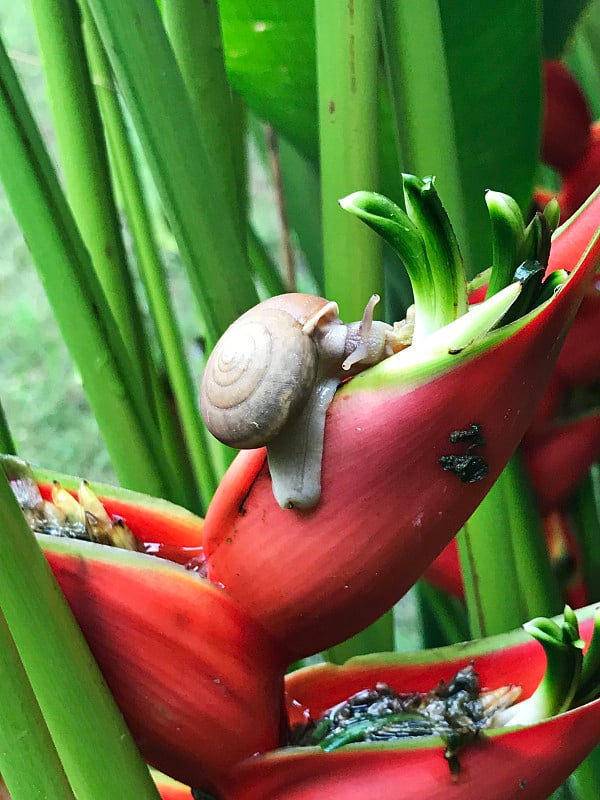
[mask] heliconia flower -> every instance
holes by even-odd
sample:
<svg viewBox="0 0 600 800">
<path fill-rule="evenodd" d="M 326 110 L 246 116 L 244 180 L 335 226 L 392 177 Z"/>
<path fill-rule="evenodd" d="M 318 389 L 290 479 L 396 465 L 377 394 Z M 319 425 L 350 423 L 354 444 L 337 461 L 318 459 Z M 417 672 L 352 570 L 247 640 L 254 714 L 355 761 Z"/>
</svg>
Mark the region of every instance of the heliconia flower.
<svg viewBox="0 0 600 800">
<path fill-rule="evenodd" d="M 274 748 L 279 740 L 283 672 L 286 666 L 269 638 L 223 590 L 183 565 L 154 556 L 70 538 L 39 534 L 39 542 L 146 761 L 190 786 L 213 787 L 235 762 L 256 752 Z M 203 522 L 191 513 L 167 502 L 111 486 L 94 486 L 107 514 L 119 516 L 142 544 L 153 551 L 195 564 L 201 554 L 200 537 Z M 51 498 L 54 474 L 37 472 L 35 476 L 43 497 Z M 61 490 L 76 493 L 78 480 L 60 475 Z"/>
<path fill-rule="evenodd" d="M 590 142 L 583 156 L 567 171 L 563 174 L 562 187 L 557 197 L 560 205 L 565 215 L 571 214 L 580 204 L 600 183 L 600 122 L 596 121 L 590 127 Z"/>
<path fill-rule="evenodd" d="M 523 452 L 528 473 L 542 510 L 559 507 L 583 478 L 589 468 L 600 456 L 600 410 L 569 420 L 555 422 L 547 427 L 545 431 L 535 436 L 528 436 L 524 439 Z"/>
<path fill-rule="evenodd" d="M 556 370 L 557 378 L 563 388 L 571 388 L 584 387 L 600 381 L 600 348 L 599 344 L 600 318 L 600 276 L 597 275 L 585 295 L 579 308 L 558 359 Z"/>
<path fill-rule="evenodd" d="M 315 508 L 307 511 L 280 508 L 273 498 L 264 448 L 239 454 L 224 478 L 208 510 L 203 536 L 209 577 L 224 586 L 240 605 L 295 657 L 325 649 L 364 628 L 402 596 L 466 521 L 506 464 L 526 430 L 555 363 L 563 338 L 595 271 L 600 253 L 600 195 L 596 195 L 553 239 L 548 273 L 559 268 L 571 271 L 570 279 L 548 302 L 510 324 L 476 338 L 453 339 L 453 333 L 473 311 L 347 382 L 338 392 L 327 413 L 322 469 L 322 496 Z"/>
<path fill-rule="evenodd" d="M 458 752 L 459 771 L 453 775 L 444 756 L 444 744 L 438 737 L 416 738 L 409 740 L 350 744 L 328 753 L 315 746 L 283 748 L 242 762 L 230 773 L 222 788 L 221 800 L 262 800 L 267 797 L 279 800 L 362 800 L 365 796 L 389 800 L 412 800 L 416 795 L 431 800 L 517 800 L 522 797 L 544 800 L 559 786 L 600 740 L 600 699 L 565 712 L 553 711 L 546 721 L 527 722 L 521 726 L 487 729 Z M 535 693 L 538 710 L 549 698 L 543 691 L 545 659 L 540 645 L 519 631 L 467 644 L 407 655 L 383 654 L 354 658 L 341 667 L 328 664 L 309 667 L 286 676 L 288 709 L 292 725 L 305 723 L 308 712 L 315 720 L 328 709 L 352 695 L 383 682 L 399 693 L 426 692 L 443 680 L 447 681 L 472 661 L 482 686 L 491 690 L 519 683 L 526 699 Z M 583 639 L 591 636 L 594 608 L 579 611 Z M 545 620 L 537 621 L 542 641 L 545 628 L 555 624 Z M 528 699 L 519 708 L 527 708 Z"/>
<path fill-rule="evenodd" d="M 545 102 L 542 143 L 542 160 L 562 174 L 576 165 L 586 153 L 590 140 L 591 114 L 585 97 L 577 82 L 563 62 L 556 60 L 545 60 L 544 65 L 544 98 Z"/>
</svg>

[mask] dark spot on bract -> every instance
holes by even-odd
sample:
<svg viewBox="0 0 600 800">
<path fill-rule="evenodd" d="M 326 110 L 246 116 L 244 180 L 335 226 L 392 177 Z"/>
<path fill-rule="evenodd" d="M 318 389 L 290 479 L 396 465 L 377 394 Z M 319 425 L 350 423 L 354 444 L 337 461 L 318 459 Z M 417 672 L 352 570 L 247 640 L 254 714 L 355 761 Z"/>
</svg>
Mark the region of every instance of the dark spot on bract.
<svg viewBox="0 0 600 800">
<path fill-rule="evenodd" d="M 445 471 L 453 472 L 463 483 L 472 483 L 477 482 L 485 478 L 488 474 L 489 469 L 486 461 L 480 456 L 469 454 L 463 455 L 447 455 L 439 457 L 439 463 Z"/>
</svg>

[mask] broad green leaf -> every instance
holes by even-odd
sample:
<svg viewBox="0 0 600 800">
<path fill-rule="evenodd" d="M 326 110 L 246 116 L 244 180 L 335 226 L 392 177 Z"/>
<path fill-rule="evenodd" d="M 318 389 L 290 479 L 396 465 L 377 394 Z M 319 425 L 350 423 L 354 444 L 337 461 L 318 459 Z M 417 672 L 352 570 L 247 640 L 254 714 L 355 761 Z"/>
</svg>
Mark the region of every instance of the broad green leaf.
<svg viewBox="0 0 600 800">
<path fill-rule="evenodd" d="M 461 243 L 470 274 L 481 270 L 489 263 L 488 224 L 483 195 L 485 188 L 493 188 L 515 196 L 524 210 L 528 205 L 539 148 L 540 112 L 541 14 L 535 0 L 513 0 L 477 5 L 461 0 L 439 0 L 445 44 L 445 54 L 455 128 L 455 140 L 470 243 Z M 307 156 L 316 160 L 318 147 L 313 1 L 299 0 L 292 4 L 277 0 L 224 0 L 220 3 L 227 65 L 231 83 L 258 114 L 270 121 Z M 398 200 L 401 189 L 389 104 L 383 99 L 381 113 L 381 171 L 386 180 L 381 191 Z M 440 172 L 444 157 L 444 143 L 440 142 L 438 163 L 431 162 L 426 171 L 432 174 Z M 415 172 L 411 164 L 402 164 L 402 170 Z M 444 185 L 437 186 L 444 201 Z M 428 41 L 422 43 L 426 55 Z"/>
</svg>

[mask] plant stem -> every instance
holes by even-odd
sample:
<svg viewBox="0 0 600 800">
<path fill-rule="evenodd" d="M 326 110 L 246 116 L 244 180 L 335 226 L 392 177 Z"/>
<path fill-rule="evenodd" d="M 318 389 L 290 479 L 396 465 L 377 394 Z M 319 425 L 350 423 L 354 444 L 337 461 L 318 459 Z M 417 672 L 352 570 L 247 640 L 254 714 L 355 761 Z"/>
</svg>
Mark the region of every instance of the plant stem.
<svg viewBox="0 0 600 800">
<path fill-rule="evenodd" d="M 78 797 L 100 797 L 110 800 L 158 799 L 157 792 L 119 711 L 114 702 L 35 538 L 24 518 L 4 473 L 0 469 L 0 504 L 3 534 L 0 538 L 0 604 L 28 677 L 74 793 Z"/>
<path fill-rule="evenodd" d="M 57 142 L 69 203 L 129 357 L 131 368 L 136 376 L 136 385 L 144 402 L 151 403 L 149 349 L 146 344 L 141 316 L 133 287 L 121 234 L 121 228 L 112 190 L 108 161 L 100 116 L 86 58 L 81 27 L 81 15 L 76 0 L 32 0 L 32 8 L 40 47 Z"/>
<path fill-rule="evenodd" d="M 32 800 L 44 798 L 51 800 L 76 800 L 72 791 L 32 688 L 30 684 L 4 616 L 0 611 L 0 669 L 3 685 L 3 705 L 0 726 L 0 772 L 13 800 Z"/>
<path fill-rule="evenodd" d="M 239 226 L 240 235 L 245 232 L 245 218 L 242 205 L 238 203 L 239 196 L 234 151 L 235 130 L 232 97 L 226 74 L 218 4 L 214 2 L 198 2 L 194 0 L 162 0 L 162 13 L 164 24 L 185 84 L 202 142 L 212 161 L 232 217 Z"/>
<path fill-rule="evenodd" d="M 116 4 L 110 0 L 87 0 L 129 111 L 135 124 L 176 240 L 204 321 L 209 349 L 213 346 L 226 327 L 258 299 L 248 270 L 244 253 L 245 241 L 230 213 L 230 204 L 210 152 L 199 135 L 197 122 L 180 72 L 154 0 L 134 0 Z"/>
<path fill-rule="evenodd" d="M 377 26 L 375 5 L 354 0 L 329 0 L 315 3 L 320 149 L 321 187 L 325 276 L 324 285 L 326 296 L 337 301 L 342 319 L 360 319 L 365 303 L 373 293 L 382 293 L 383 275 L 380 243 L 371 232 L 360 228 L 339 209 L 338 200 L 351 192 L 362 189 L 375 190 L 379 185 L 378 140 Z"/>
<path fill-rule="evenodd" d="M 518 457 L 514 457 L 459 534 L 457 539 L 464 582 L 467 607 L 472 636 L 483 637 L 514 629 L 533 616 L 556 613 L 560 606 L 560 597 L 544 546 L 536 510 Z"/>
<path fill-rule="evenodd" d="M 600 599 L 598 588 L 600 584 L 600 464 L 596 463 L 592 465 L 587 476 L 579 485 L 574 495 L 572 507 L 576 522 L 577 540 L 581 551 L 584 580 L 592 602 Z"/>
<path fill-rule="evenodd" d="M 86 43 L 94 74 L 99 79 L 97 90 L 116 177 L 123 199 L 140 271 L 173 394 L 195 477 L 206 504 L 215 491 L 217 480 L 210 459 L 207 455 L 206 434 L 198 409 L 195 389 L 190 372 L 177 320 L 173 308 L 164 268 L 160 258 L 134 155 L 119 102 L 111 82 L 110 69 L 93 20 L 87 12 L 85 20 Z M 174 472 L 183 488 L 188 470 L 175 450 L 171 456 L 175 459 Z M 196 493 L 189 485 L 187 507 L 198 511 L 197 502 L 189 501 Z M 157 391 L 157 396 L 161 398 L 165 392 Z M 166 408 L 166 414 L 173 414 L 172 409 Z M 187 481 L 193 483 L 194 479 L 190 475 Z"/>
<path fill-rule="evenodd" d="M 16 450 L 12 436 L 3 408 L 0 402 L 0 452 L 7 454 L 16 455 Z"/>
<path fill-rule="evenodd" d="M 40 274 L 64 339 L 82 376 L 86 392 L 120 480 L 127 486 L 159 496 L 167 496 L 167 482 L 161 472 L 160 447 L 149 409 L 140 406 L 138 393 L 132 384 L 134 379 L 124 347 L 92 268 L 86 251 L 57 180 L 50 161 L 7 54 L 0 41 L 0 177 Z"/>
<path fill-rule="evenodd" d="M 471 262 L 469 238 L 464 199 L 462 191 L 449 81 L 445 57 L 445 45 L 438 2 L 433 0 L 415 3 L 410 0 L 379 0 L 382 37 L 397 141 L 400 172 L 408 172 L 420 176 L 430 175 L 435 171 L 441 196 L 455 230 L 467 264 Z"/>
</svg>

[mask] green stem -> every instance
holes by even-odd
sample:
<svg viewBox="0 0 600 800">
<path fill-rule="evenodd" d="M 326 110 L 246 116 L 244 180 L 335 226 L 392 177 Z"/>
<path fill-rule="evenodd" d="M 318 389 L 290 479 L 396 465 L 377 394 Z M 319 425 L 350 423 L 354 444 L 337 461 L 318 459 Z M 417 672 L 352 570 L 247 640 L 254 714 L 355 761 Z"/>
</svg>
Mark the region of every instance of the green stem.
<svg viewBox="0 0 600 800">
<path fill-rule="evenodd" d="M 577 800 L 596 800 L 600 795 L 600 746 L 597 746 L 588 757 L 573 773 L 570 778 L 569 783 L 575 791 Z"/>
<path fill-rule="evenodd" d="M 577 540 L 581 550 L 584 580 L 592 601 L 600 599 L 599 589 L 600 585 L 600 463 L 592 465 L 586 478 L 581 482 L 576 491 L 573 499 L 572 510 L 576 523 Z"/>
<path fill-rule="evenodd" d="M 451 97 L 445 55 L 445 45 L 441 22 L 439 3 L 435 0 L 426 0 L 416 3 L 411 0 L 379 0 L 382 37 L 401 171 L 421 175 L 431 175 L 434 170 L 447 209 L 467 264 L 471 263 L 471 245 L 462 189 Z"/>
<path fill-rule="evenodd" d="M 499 478 L 502 486 L 509 515 L 510 529 L 503 534 L 510 533 L 515 557 L 516 576 L 525 605 L 527 619 L 537 616 L 552 616 L 560 613 L 562 602 L 558 582 L 553 572 L 546 546 L 538 509 L 520 453 L 517 451 Z"/>
<path fill-rule="evenodd" d="M 326 296 L 338 301 L 342 319 L 360 319 L 366 302 L 373 293 L 382 293 L 383 273 L 380 244 L 371 232 L 362 230 L 339 210 L 338 200 L 351 192 L 361 189 L 377 189 L 379 182 L 378 147 L 378 128 L 377 37 L 376 8 L 373 3 L 342 0 L 315 3 L 322 209 L 325 277 L 324 284 Z"/>
<path fill-rule="evenodd" d="M 560 595 L 545 548 L 536 508 L 519 458 L 515 455 L 458 536 L 458 544 L 471 632 L 473 636 L 487 636 L 517 628 L 525 620 L 539 614 L 555 614 L 560 607 Z"/>
<path fill-rule="evenodd" d="M 133 119 L 166 211 L 204 321 L 209 349 L 213 346 L 226 327 L 258 300 L 247 266 L 244 252 L 246 235 L 240 232 L 230 214 L 230 206 L 219 175 L 212 162 L 212 156 L 199 136 L 197 123 L 184 83 L 154 0 L 130 0 L 126 3 L 115 3 L 111 0 L 87 0 L 129 111 Z"/>
<path fill-rule="evenodd" d="M 72 791 L 32 688 L 30 684 L 4 616 L 0 610 L 0 669 L 3 691 L 2 714 L 0 720 L 0 772 L 13 800 L 35 800 L 43 798 L 50 800 L 76 800 Z"/>
<path fill-rule="evenodd" d="M 394 652 L 394 612 L 390 610 L 369 627 L 342 643 L 329 649 L 322 654 L 325 660 L 338 664 L 342 664 L 350 658 L 360 655 L 381 652 Z"/>
<path fill-rule="evenodd" d="M 121 234 L 121 228 L 112 190 L 108 161 L 100 116 L 86 58 L 81 27 L 81 15 L 76 0 L 31 0 L 56 136 L 69 203 L 129 357 L 130 367 L 136 376 L 135 386 L 142 402 L 151 403 L 149 349 L 146 345 L 141 315 L 133 287 Z"/>
<path fill-rule="evenodd" d="M 5 413 L 1 403 L 0 404 L 0 452 L 6 454 L 16 455 L 16 450 Z"/>
<path fill-rule="evenodd" d="M 469 629 L 465 607 L 461 600 L 435 587 L 424 580 L 420 580 L 416 585 L 419 608 L 422 625 L 422 647 L 427 648 L 438 647 L 469 640 Z"/>
<path fill-rule="evenodd" d="M 0 604 L 28 677 L 74 793 L 78 797 L 101 797 L 107 800 L 157 800 L 158 794 L 117 707 L 106 686 L 81 633 L 38 545 L 22 514 L 4 473 L 0 471 L 0 506 L 2 518 L 2 535 L 0 539 Z M 34 773 L 37 766 L 34 761 L 30 770 Z"/>
<path fill-rule="evenodd" d="M 232 219 L 236 219 L 241 231 L 245 231 L 245 219 L 240 213 L 243 207 L 238 204 L 238 187 L 234 161 L 234 122 L 231 91 L 226 76 L 218 3 L 193 0 L 162 0 L 162 13 L 165 26 L 184 81 L 203 144 L 213 163 L 226 199 Z"/>
<path fill-rule="evenodd" d="M 160 445 L 151 415 L 147 407 L 140 407 L 128 356 L 105 300 L 42 141 L 7 54 L 0 42 L 0 177 L 44 283 L 46 292 L 65 341 L 82 376 L 85 389 L 120 480 L 128 487 L 165 497 L 167 483 L 161 474 L 159 461 Z"/>
<path fill-rule="evenodd" d="M 248 239 L 248 254 L 253 273 L 268 295 L 273 296 L 284 293 L 286 290 L 281 276 L 275 264 L 271 258 L 265 246 L 258 236 L 253 226 L 250 225 Z"/>
<path fill-rule="evenodd" d="M 509 523 L 509 511 L 504 504 L 504 494 L 500 486 L 494 484 L 480 505 L 457 536 L 457 541 L 464 584 L 470 631 L 473 638 L 481 638 L 517 628 L 527 617 L 525 606 L 516 577 L 515 557 L 511 537 L 506 535 Z M 506 576 L 501 580 L 497 579 L 499 575 Z"/>
<path fill-rule="evenodd" d="M 92 18 L 86 13 L 85 25 L 86 41 L 91 64 L 98 81 L 97 91 L 117 181 L 121 191 L 142 279 L 175 401 L 194 475 L 206 504 L 215 491 L 217 479 L 207 453 L 205 429 L 198 410 L 195 388 L 186 358 L 183 342 L 172 304 L 164 268 L 160 258 L 135 159 L 118 99 L 112 85 L 109 65 Z M 174 462 L 173 472 L 183 488 L 188 470 L 183 458 L 178 457 L 176 446 L 172 455 Z M 194 488 L 191 484 L 186 493 L 188 507 L 197 509 Z M 174 416 L 164 400 L 160 403 L 167 415 Z M 165 393 L 159 389 L 155 394 L 161 399 Z M 187 483 L 193 483 L 193 478 L 189 475 Z"/>
</svg>

